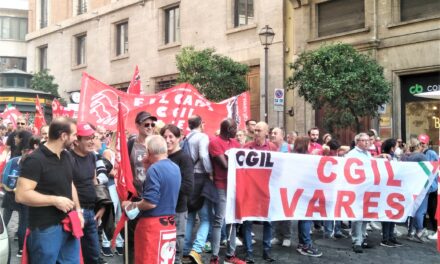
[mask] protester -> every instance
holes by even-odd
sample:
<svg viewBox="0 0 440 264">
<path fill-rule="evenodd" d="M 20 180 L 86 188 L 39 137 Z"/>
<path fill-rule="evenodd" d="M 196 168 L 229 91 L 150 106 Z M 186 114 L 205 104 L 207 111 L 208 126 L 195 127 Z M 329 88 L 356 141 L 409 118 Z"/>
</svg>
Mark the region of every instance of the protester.
<svg viewBox="0 0 440 264">
<path fill-rule="evenodd" d="M 130 138 L 127 143 L 128 151 L 130 158 L 130 163 L 133 175 L 133 184 L 137 191 L 137 195 L 139 198 L 142 193 L 142 187 L 146 177 L 144 163 L 144 161 L 147 157 L 146 139 L 154 134 L 154 129 L 157 118 L 149 113 L 144 111 L 140 111 L 136 116 L 135 121 L 136 127 L 138 131 L 138 135 Z M 132 263 L 134 258 L 133 250 L 134 248 L 134 232 L 137 222 L 137 218 L 132 220 L 128 221 L 128 246 L 129 262 Z M 138 199 L 132 198 L 136 201 Z"/>
<path fill-rule="evenodd" d="M 277 151 L 278 147 L 273 143 L 268 140 L 267 137 L 269 134 L 269 128 L 266 122 L 258 122 L 255 127 L 254 132 L 254 140 L 249 142 L 245 144 L 244 148 L 251 149 L 270 151 Z M 268 262 L 272 262 L 276 260 L 272 258 L 271 252 L 272 228 L 272 223 L 266 220 L 263 224 L 263 259 Z M 244 244 L 246 248 L 246 263 L 255 263 L 253 254 L 252 235 L 252 221 L 244 221 L 243 225 L 244 231 Z"/>
<path fill-rule="evenodd" d="M 427 209 L 429 193 L 427 193 L 415 213 L 414 217 L 410 217 L 408 232 L 407 236 L 408 240 L 415 241 L 421 243 L 427 242 L 426 236 L 427 232 L 424 226 L 424 220 Z M 419 162 L 428 161 L 426 156 L 423 152 L 423 148 L 417 138 L 411 138 L 409 144 L 409 152 L 404 154 L 401 158 L 401 161 L 406 162 Z M 419 177 L 425 177 L 420 175 L 416 175 Z"/>
<path fill-rule="evenodd" d="M 100 253 L 100 249 L 98 231 L 98 224 L 106 208 L 102 208 L 95 214 L 95 209 L 97 198 L 95 189 L 95 185 L 98 183 L 95 175 L 96 165 L 96 157 L 94 153 L 95 141 L 95 130 L 87 123 L 78 123 L 77 128 L 77 140 L 73 142 L 74 148 L 70 152 L 73 158 L 73 181 L 77 190 L 82 212 L 84 219 L 84 235 L 81 239 L 82 256 L 85 264 L 102 263 L 99 257 Z"/>
<path fill-rule="evenodd" d="M 433 231 L 434 229 L 434 234 L 430 235 L 428 239 L 437 239 L 437 222 L 435 217 L 436 215 L 437 203 L 437 199 L 438 193 L 437 195 L 438 183 L 438 173 L 432 183 L 428 191 L 429 193 L 427 212 L 429 218 L 429 222 Z M 439 162 L 439 157 L 435 151 L 429 148 L 429 144 L 430 140 L 429 136 L 425 134 L 419 134 L 418 139 L 422 148 L 422 151 L 425 155 L 428 161 L 432 161 Z"/>
<path fill-rule="evenodd" d="M 323 153 L 322 145 L 318 143 L 319 137 L 319 129 L 315 127 L 316 128 L 312 128 L 308 131 L 308 135 L 310 139 L 310 141 L 308 149 L 308 153 L 314 155 L 322 155 Z"/>
<path fill-rule="evenodd" d="M 175 163 L 179 167 L 181 175 L 181 181 L 178 199 L 177 203 L 175 220 L 176 224 L 176 255 L 174 263 L 181 263 L 181 259 L 183 255 L 183 252 L 188 214 L 188 197 L 193 193 L 194 177 L 194 165 L 190 156 L 181 149 L 179 144 L 181 135 L 180 130 L 177 126 L 170 124 L 164 126 L 160 131 L 160 135 L 165 139 L 167 146 L 168 154 L 168 158 Z"/>
<path fill-rule="evenodd" d="M 40 131 L 41 143 L 43 143 L 47 142 L 48 138 L 48 136 L 49 126 L 47 125 L 43 125 L 40 129 Z"/>
<path fill-rule="evenodd" d="M 246 131 L 244 130 L 239 130 L 237 131 L 236 140 L 239 142 L 240 146 L 244 146 L 244 145 L 246 142 Z"/>
<path fill-rule="evenodd" d="M 249 142 L 254 140 L 254 133 L 255 127 L 257 123 L 255 120 L 251 119 L 250 119 L 245 122 L 246 126 L 246 142 Z"/>
<path fill-rule="evenodd" d="M 284 247 L 291 247 L 292 226 L 293 222 L 291 221 L 278 221 L 274 224 L 276 229 L 274 229 L 275 233 L 274 237 L 271 241 L 271 244 L 276 245 L 281 245 Z M 271 142 L 275 144 L 277 148 L 277 151 L 285 153 L 293 152 L 290 148 L 291 145 L 284 141 L 284 132 L 280 127 L 276 127 L 272 129 L 271 138 L 270 136 Z"/>
<path fill-rule="evenodd" d="M 363 248 L 371 248 L 371 246 L 366 240 L 366 226 L 367 222 L 361 221 L 352 221 L 352 235 L 353 251 L 356 253 L 363 253 Z M 359 133 L 355 138 L 356 145 L 354 149 L 353 149 L 346 154 L 346 157 L 352 158 L 367 159 L 371 159 L 371 153 L 369 152 L 370 142 L 370 138 L 368 134 L 364 133 Z"/>
<path fill-rule="evenodd" d="M 73 167 L 69 153 L 64 150 L 69 148 L 76 139 L 76 125 L 70 120 L 66 118 L 59 118 L 52 121 L 50 125 L 48 142 L 32 153 L 23 161 L 16 191 L 16 201 L 29 207 L 29 223 L 30 233 L 27 239 L 27 250 L 32 264 L 61 263 L 80 263 L 80 243 L 77 237 L 76 228 L 72 231 L 65 231 L 60 222 L 67 217 L 76 225 L 83 227 L 83 219 L 76 189 L 73 183 Z M 77 211 L 69 212 L 74 209 Z"/>
<path fill-rule="evenodd" d="M 167 158 L 167 146 L 165 140 L 161 136 L 153 135 L 148 139 L 147 144 L 148 156 L 147 154 L 148 168 L 146 174 L 147 176 L 143 186 L 141 196 L 142 200 L 137 202 L 125 201 L 121 204 L 126 212 L 134 210 L 139 212 L 139 220 L 136 226 L 135 235 L 134 248 L 135 258 L 134 263 L 138 264 L 153 263 L 170 263 L 174 261 L 175 253 L 175 243 L 176 229 L 174 216 L 177 203 L 181 180 L 179 167 L 173 162 Z M 167 254 L 160 254 L 163 252 L 167 252 Z"/>
<path fill-rule="evenodd" d="M 292 151 L 294 146 L 295 141 L 298 136 L 298 132 L 296 131 L 292 131 L 288 133 L 287 134 L 287 139 L 286 137 L 287 142 L 291 147 Z"/>
<path fill-rule="evenodd" d="M 185 238 L 185 245 L 183 250 L 183 254 L 187 260 L 191 260 L 199 264 L 202 262 L 201 255 L 206 242 L 211 225 L 212 213 L 212 203 L 217 201 L 218 197 L 214 197 L 214 192 L 203 193 L 204 187 L 211 183 L 212 171 L 212 166 L 209 154 L 209 137 L 204 132 L 204 123 L 200 116 L 195 115 L 188 118 L 188 126 L 191 130 L 182 144 L 188 143 L 186 147 L 191 157 L 191 160 L 194 164 L 194 188 L 192 193 L 189 198 L 188 205 L 188 217 Z M 200 221 L 199 227 L 196 232 L 195 239 L 192 240 L 193 229 L 195 224 L 197 214 Z"/>
<path fill-rule="evenodd" d="M 8 135 L 8 138 L 6 143 L 7 147 L 11 154 L 11 158 L 16 157 L 21 155 L 21 152 L 17 147 L 15 140 L 16 135 L 21 131 L 25 131 L 31 135 L 31 133 L 30 132 L 26 130 L 27 126 L 27 123 L 25 117 L 21 116 L 17 118 L 16 123 L 17 127 L 15 131 L 14 131 Z"/>
<path fill-rule="evenodd" d="M 299 243 L 296 250 L 301 254 L 306 256 L 317 257 L 322 256 L 322 252 L 317 249 L 317 248 L 313 246 L 311 238 L 311 232 L 313 221 L 309 220 L 298 220 L 298 233 Z M 310 144 L 310 137 L 301 136 L 296 139 L 294 148 L 293 152 L 299 154 L 309 154 Z"/>
<path fill-rule="evenodd" d="M 228 165 L 227 160 L 226 151 L 232 148 L 238 148 L 239 144 L 235 139 L 237 128 L 235 121 L 231 119 L 224 119 L 220 125 L 220 135 L 213 138 L 209 144 L 209 152 L 212 158 L 212 162 L 214 173 L 214 181 L 219 197 L 218 201 L 214 206 L 214 215 L 212 233 L 212 256 L 210 262 L 211 264 L 215 264 L 219 263 L 219 256 L 221 233 L 221 229 L 225 218 L 227 189 L 227 171 Z M 233 224 L 227 224 L 226 229 L 229 236 L 227 246 L 225 262 L 236 264 L 243 264 L 246 263 L 235 256 L 236 238 L 236 226 Z"/>
</svg>

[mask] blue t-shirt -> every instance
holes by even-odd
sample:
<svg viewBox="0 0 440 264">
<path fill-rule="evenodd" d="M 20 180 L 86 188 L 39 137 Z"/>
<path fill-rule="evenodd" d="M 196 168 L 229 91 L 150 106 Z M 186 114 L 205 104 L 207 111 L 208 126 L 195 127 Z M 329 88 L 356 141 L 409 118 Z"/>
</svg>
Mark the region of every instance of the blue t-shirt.
<svg viewBox="0 0 440 264">
<path fill-rule="evenodd" d="M 147 171 L 145 180 L 143 186 L 142 198 L 157 206 L 153 209 L 145 211 L 141 211 L 141 217 L 151 217 L 171 215 L 175 215 L 175 210 L 178 198 L 181 182 L 181 175 L 179 167 L 175 163 L 168 159 L 163 159 L 151 165 Z"/>
<path fill-rule="evenodd" d="M 11 190 L 15 189 L 17 180 L 17 178 L 13 179 L 14 180 L 9 179 L 9 174 L 10 176 L 15 169 L 15 174 L 17 177 L 20 173 L 20 167 L 19 163 L 22 156 L 18 156 L 13 158 L 8 161 L 4 168 L 2 181 L 3 185 L 7 187 Z"/>
</svg>

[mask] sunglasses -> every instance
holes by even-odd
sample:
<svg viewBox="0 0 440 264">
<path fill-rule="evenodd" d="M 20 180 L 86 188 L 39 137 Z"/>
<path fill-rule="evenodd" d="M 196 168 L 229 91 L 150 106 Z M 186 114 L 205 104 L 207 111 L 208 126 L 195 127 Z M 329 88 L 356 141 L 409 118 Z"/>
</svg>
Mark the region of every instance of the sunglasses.
<svg viewBox="0 0 440 264">
<path fill-rule="evenodd" d="M 25 125 L 27 123 L 24 123 L 18 122 L 17 125 Z"/>
<path fill-rule="evenodd" d="M 143 125 L 145 128 L 149 128 L 151 126 L 153 129 L 155 127 L 155 123 L 146 123 Z"/>
</svg>

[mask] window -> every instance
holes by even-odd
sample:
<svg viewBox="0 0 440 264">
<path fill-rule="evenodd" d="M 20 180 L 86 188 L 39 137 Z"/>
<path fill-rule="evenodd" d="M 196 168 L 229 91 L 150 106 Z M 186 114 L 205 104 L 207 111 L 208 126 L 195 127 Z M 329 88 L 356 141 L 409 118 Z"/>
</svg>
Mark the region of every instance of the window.
<svg viewBox="0 0 440 264">
<path fill-rule="evenodd" d="M 9 17 L 0 17 L 0 39 L 17 40 L 23 41 L 25 40 L 25 36 L 27 32 L 27 19 L 25 18 Z"/>
<path fill-rule="evenodd" d="M 48 0 L 40 0 L 40 28 L 44 28 L 47 27 L 48 21 Z"/>
<path fill-rule="evenodd" d="M 122 22 L 124 23 L 117 24 L 116 27 L 116 56 L 122 55 L 128 53 L 128 22 Z"/>
<path fill-rule="evenodd" d="M 176 6 L 165 10 L 165 44 L 176 42 L 180 41 L 180 15 L 179 6 Z"/>
<path fill-rule="evenodd" d="M 440 0 L 420 0 L 416 1 L 412 0 L 400 0 L 400 20 L 404 22 L 404 21 L 408 21 L 416 19 L 425 18 L 436 16 L 440 14 Z"/>
<path fill-rule="evenodd" d="M 318 37 L 326 36 L 350 31 L 358 29 L 361 29 L 365 27 L 365 21 L 364 0 L 333 0 L 318 4 L 316 10 L 317 8 L 318 30 Z"/>
<path fill-rule="evenodd" d="M 237 27 L 250 24 L 254 21 L 254 7 L 253 0 L 235 0 L 234 5 L 234 26 Z"/>
<path fill-rule="evenodd" d="M 78 0 L 78 4 L 77 13 L 79 15 L 83 14 L 87 12 L 87 0 Z"/>
<path fill-rule="evenodd" d="M 86 35 L 75 36 L 75 52 L 76 56 L 75 61 L 75 65 L 84 65 L 86 62 Z"/>
<path fill-rule="evenodd" d="M 38 48 L 39 67 L 39 71 L 47 69 L 47 54 L 48 46 L 43 46 Z"/>
<path fill-rule="evenodd" d="M 159 92 L 172 87 L 176 85 L 176 79 L 171 79 L 169 80 L 165 80 L 157 81 L 156 84 L 155 92 Z"/>
<path fill-rule="evenodd" d="M 15 68 L 24 71 L 26 71 L 26 58 L 10 57 L 0 57 L 0 72 L 9 69 L 13 69 Z"/>
</svg>

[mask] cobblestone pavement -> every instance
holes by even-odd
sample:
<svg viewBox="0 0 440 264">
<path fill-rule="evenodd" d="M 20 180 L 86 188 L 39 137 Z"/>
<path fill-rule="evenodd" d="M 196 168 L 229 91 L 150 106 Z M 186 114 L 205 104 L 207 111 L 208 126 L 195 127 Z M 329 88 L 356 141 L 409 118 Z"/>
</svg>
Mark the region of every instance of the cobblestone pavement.
<svg viewBox="0 0 440 264">
<path fill-rule="evenodd" d="M 440 264 L 440 254 L 436 249 L 436 241 L 432 241 L 422 244 L 406 240 L 403 236 L 398 239 L 405 245 L 398 248 L 386 248 L 379 245 L 381 236 L 380 231 L 369 232 L 369 239 L 375 247 L 372 249 L 365 250 L 363 254 L 355 254 L 351 249 L 351 239 L 334 240 L 330 239 L 323 239 L 322 233 L 314 234 L 312 236 L 315 245 L 323 252 L 323 256 L 319 258 L 308 257 L 300 255 L 296 250 L 297 240 L 297 228 L 296 223 L 294 221 L 292 242 L 292 246 L 288 248 L 274 245 L 272 249 L 273 257 L 277 260 L 275 263 L 285 264 L 306 263 L 372 263 L 376 264 L 385 262 L 390 264 L 399 263 L 407 263 Z M 8 227 L 12 244 L 12 253 L 11 264 L 20 264 L 20 259 L 15 256 L 18 249 L 18 243 L 12 239 L 17 229 L 17 215 L 15 211 Z M 256 263 L 266 263 L 262 258 L 262 225 L 254 225 L 255 238 L 254 253 Z M 118 256 L 104 258 L 110 264 L 116 264 L 123 263 L 123 257 Z M 237 247 L 237 254 L 240 258 L 245 256 L 244 247 Z M 209 263 L 210 254 L 203 254 L 204 263 Z M 398 230 L 404 235 L 407 229 L 403 226 L 397 226 Z M 220 251 L 221 260 L 224 255 L 224 248 Z"/>
</svg>

